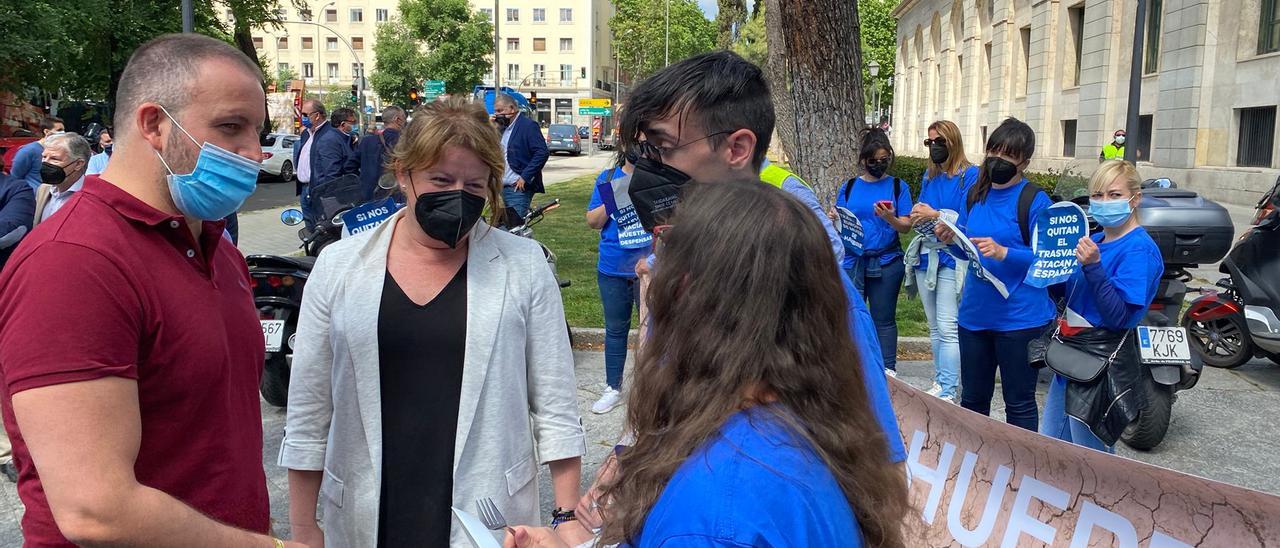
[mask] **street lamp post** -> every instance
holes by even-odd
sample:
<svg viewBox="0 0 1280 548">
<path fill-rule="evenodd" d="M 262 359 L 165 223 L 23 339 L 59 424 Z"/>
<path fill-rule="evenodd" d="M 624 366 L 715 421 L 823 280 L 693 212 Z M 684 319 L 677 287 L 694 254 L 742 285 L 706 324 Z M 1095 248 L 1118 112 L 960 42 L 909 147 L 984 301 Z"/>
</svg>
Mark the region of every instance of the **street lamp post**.
<svg viewBox="0 0 1280 548">
<path fill-rule="evenodd" d="M 494 12 L 493 16 L 494 32 L 494 86 L 493 86 L 495 97 L 500 87 L 500 69 L 499 60 L 500 42 L 498 22 L 499 12 L 499 0 L 494 0 Z"/>
<path fill-rule="evenodd" d="M 359 113 L 362 128 L 367 128 L 365 106 L 366 102 L 365 93 L 365 68 L 363 63 L 353 46 L 347 39 L 329 26 L 311 21 L 283 21 L 283 23 L 290 24 L 296 24 L 313 25 L 317 27 L 328 31 L 333 34 L 346 46 L 358 65 L 360 74 L 355 79 L 358 87 Z M 326 6 L 334 4 L 332 2 Z"/>
<path fill-rule="evenodd" d="M 1145 24 L 1147 4 L 1146 0 L 1137 0 L 1137 9 L 1134 33 L 1134 41 L 1132 50 L 1126 123 L 1126 133 L 1131 140 L 1126 147 L 1123 159 L 1132 164 L 1136 163 L 1138 151 L 1137 143 L 1142 142 L 1140 123 L 1140 114 L 1141 92 L 1143 53 L 1143 37 Z"/>
<path fill-rule="evenodd" d="M 873 100 L 873 124 L 878 124 L 879 103 L 878 82 L 877 78 L 880 66 L 878 62 L 872 60 L 868 65 L 868 72 L 872 80 L 871 84 Z"/>
<path fill-rule="evenodd" d="M 665 28 L 664 33 L 664 60 L 665 66 L 670 66 L 669 43 L 669 14 L 670 0 L 665 0 L 664 23 Z"/>
<path fill-rule="evenodd" d="M 190 33 L 194 32 L 194 16 L 192 0 L 182 0 L 181 6 L 182 28 L 184 33 Z"/>
</svg>

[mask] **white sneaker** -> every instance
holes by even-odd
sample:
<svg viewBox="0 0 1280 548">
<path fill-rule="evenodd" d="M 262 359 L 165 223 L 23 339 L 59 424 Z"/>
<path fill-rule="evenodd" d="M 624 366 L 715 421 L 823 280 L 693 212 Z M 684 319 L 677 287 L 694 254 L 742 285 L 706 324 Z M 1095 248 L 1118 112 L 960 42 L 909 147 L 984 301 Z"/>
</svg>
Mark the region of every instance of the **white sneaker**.
<svg viewBox="0 0 1280 548">
<path fill-rule="evenodd" d="M 941 385 L 936 382 L 934 382 L 931 388 L 926 392 L 928 395 L 937 397 L 941 394 L 943 389 Z"/>
<path fill-rule="evenodd" d="M 602 414 L 607 413 L 617 407 L 622 403 L 622 397 L 621 393 L 613 388 L 606 385 L 604 392 L 598 401 L 593 404 L 592 408 L 592 412 L 596 414 Z"/>
<path fill-rule="evenodd" d="M 897 378 L 897 374 L 896 370 L 890 369 L 885 369 L 885 374 L 889 377 Z"/>
</svg>

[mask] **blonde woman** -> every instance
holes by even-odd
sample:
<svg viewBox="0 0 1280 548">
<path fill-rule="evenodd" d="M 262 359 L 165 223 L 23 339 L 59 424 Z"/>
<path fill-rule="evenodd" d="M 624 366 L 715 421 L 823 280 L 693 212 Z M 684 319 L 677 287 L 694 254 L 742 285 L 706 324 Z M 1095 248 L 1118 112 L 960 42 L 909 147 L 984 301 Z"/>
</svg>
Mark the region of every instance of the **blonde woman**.
<svg viewBox="0 0 1280 548">
<path fill-rule="evenodd" d="M 1065 343 L 1085 350 L 1101 348 L 1106 356 L 1114 355 L 1099 378 L 1087 383 L 1075 382 L 1055 373 L 1047 396 L 1040 430 L 1043 434 L 1102 451 L 1114 452 L 1114 442 L 1146 405 L 1138 388 L 1146 373 L 1141 364 L 1135 336 L 1127 333 L 1138 325 L 1155 296 L 1163 270 L 1163 261 L 1158 247 L 1138 221 L 1137 208 L 1141 198 L 1141 179 L 1134 165 L 1120 160 L 1107 160 L 1100 165 L 1090 181 L 1090 215 L 1104 228 L 1101 233 L 1080 239 L 1075 253 L 1082 266 L 1063 286 L 1067 305 L 1058 327 L 1059 338 Z"/>
<path fill-rule="evenodd" d="M 549 464 L 557 505 L 568 509 L 577 503 L 584 440 L 577 406 L 575 376 L 558 287 L 537 243 L 494 229 L 479 218 L 487 204 L 491 215 L 502 210 L 500 196 L 504 162 L 498 139 L 481 107 L 453 100 L 429 104 L 418 111 L 392 153 L 390 166 L 407 200 L 406 207 L 376 229 L 333 245 L 320 256 L 311 275 L 301 311 L 280 465 L 288 468 L 293 538 L 313 546 L 470 546 L 465 534 L 451 516 L 450 505 L 473 510 L 478 498 L 491 498 L 511 524 L 540 524 L 537 462 Z M 323 512 L 323 532 L 315 519 L 317 504 Z"/>
<path fill-rule="evenodd" d="M 957 322 L 960 296 L 967 270 L 967 261 L 958 260 L 943 250 L 944 245 L 930 243 L 929 238 L 917 237 L 908 248 L 906 261 L 913 274 L 906 277 L 907 288 L 916 287 L 927 316 L 935 368 L 934 382 L 929 394 L 948 400 L 955 400 L 958 394 L 960 359 Z M 977 180 L 979 169 L 967 161 L 960 132 L 954 122 L 943 120 L 930 124 L 924 144 L 929 150 L 930 162 L 923 179 L 919 199 L 909 215 L 913 225 L 935 221 L 945 213 L 953 223 L 966 206 L 966 194 Z"/>
</svg>

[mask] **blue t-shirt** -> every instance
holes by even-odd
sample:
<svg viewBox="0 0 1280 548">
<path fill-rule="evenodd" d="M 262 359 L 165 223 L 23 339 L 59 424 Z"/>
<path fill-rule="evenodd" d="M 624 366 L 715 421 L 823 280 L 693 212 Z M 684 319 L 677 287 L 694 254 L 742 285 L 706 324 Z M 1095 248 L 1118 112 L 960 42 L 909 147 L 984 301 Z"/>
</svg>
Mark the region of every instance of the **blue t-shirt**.
<svg viewBox="0 0 1280 548">
<path fill-rule="evenodd" d="M 13 165 L 9 166 L 11 175 L 25 180 L 32 189 L 39 187 L 42 181 L 40 174 L 44 147 L 40 141 L 35 141 L 20 147 L 13 160 Z"/>
<path fill-rule="evenodd" d="M 641 259 L 649 255 L 651 250 L 649 247 L 637 249 L 623 249 L 619 242 L 618 226 L 612 217 L 607 217 L 606 221 L 600 232 L 598 271 L 603 274 L 616 277 L 635 278 L 635 265 Z M 601 172 L 597 179 L 587 210 L 592 210 L 605 204 L 600 195 L 600 184 L 604 183 L 609 178 L 611 171 L 614 178 L 619 178 L 625 175 L 621 167 Z"/>
<path fill-rule="evenodd" d="M 753 407 L 733 414 L 714 435 L 681 464 L 646 517 L 641 538 L 631 545 L 637 548 L 657 547 L 734 546 L 833 546 L 858 547 L 863 544 L 854 511 L 829 468 L 803 436 L 792 431 L 775 413 L 785 412 L 784 407 Z"/>
<path fill-rule="evenodd" d="M 1105 320 L 1098 307 L 1093 287 L 1087 280 L 1083 270 L 1076 271 L 1066 283 L 1066 289 L 1068 308 L 1085 318 L 1093 326 L 1116 330 L 1130 329 L 1138 325 L 1155 296 L 1164 268 L 1159 248 L 1144 228 L 1138 227 L 1115 241 L 1101 242 L 1105 234 L 1099 233 L 1091 236 L 1099 245 L 1100 265 L 1123 302 L 1140 308 L 1130 313 L 1122 325 L 1115 325 Z"/>
<path fill-rule="evenodd" d="M 959 213 L 965 209 L 967 193 L 976 182 L 979 170 L 976 166 L 970 166 L 954 176 L 941 172 L 933 177 L 927 177 L 923 179 L 920 195 L 916 202 L 926 204 L 938 211 L 946 209 Z M 936 254 L 942 267 L 954 269 L 956 264 L 954 259 L 950 254 L 941 252 Z M 928 255 L 922 253 L 921 262 L 917 265 L 917 270 L 926 271 L 929 265 Z"/>
<path fill-rule="evenodd" d="M 877 201 L 890 200 L 895 202 L 896 210 L 895 214 L 899 216 L 907 216 L 913 206 L 909 188 L 905 181 L 898 184 L 900 191 L 895 198 L 894 193 L 894 177 L 887 176 L 878 181 L 872 182 L 860 177 L 854 180 L 846 198 L 845 193 L 848 181 L 837 189 L 836 206 L 849 209 L 858 219 L 863 229 L 863 255 L 888 248 L 896 250 L 881 255 L 880 264 L 888 264 L 902 255 L 899 243 L 899 233 L 887 222 L 874 213 L 874 206 Z M 846 253 L 842 263 L 844 268 L 853 268 L 854 258 Z"/>
<path fill-rule="evenodd" d="M 906 460 L 906 452 L 892 403 L 884 368 L 883 358 L 879 350 L 880 346 L 874 321 L 861 295 L 845 271 L 841 269 L 840 274 L 848 301 L 848 318 L 852 339 L 859 352 L 865 385 L 872 410 L 886 436 L 891 461 L 896 463 Z"/>
<path fill-rule="evenodd" d="M 1023 187 L 1030 183 L 1025 179 L 1005 189 L 991 188 L 985 200 L 974 204 L 967 212 L 961 210 L 960 225 L 968 237 L 990 237 L 1009 250 L 1003 262 L 983 256 L 980 263 L 989 275 L 996 275 L 1010 293 L 1006 300 L 989 282 L 977 278 L 975 269 L 970 269 L 964 286 L 958 317 L 959 326 L 972 331 L 984 330 L 1011 331 L 1040 327 L 1049 323 L 1056 316 L 1056 309 L 1046 290 L 1021 283 L 1034 260 L 1029 244 L 1024 242 L 1017 218 L 1018 199 Z M 1029 219 L 1036 219 L 1042 211 L 1052 204 L 1047 194 L 1040 192 L 1030 206 Z"/>
</svg>

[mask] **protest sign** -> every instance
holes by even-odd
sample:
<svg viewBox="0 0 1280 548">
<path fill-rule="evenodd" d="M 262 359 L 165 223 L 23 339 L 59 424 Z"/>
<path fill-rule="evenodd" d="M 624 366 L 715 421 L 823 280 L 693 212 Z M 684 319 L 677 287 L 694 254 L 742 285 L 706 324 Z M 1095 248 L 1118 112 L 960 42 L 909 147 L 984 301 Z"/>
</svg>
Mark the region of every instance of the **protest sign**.
<svg viewBox="0 0 1280 548">
<path fill-rule="evenodd" d="M 995 274 L 988 271 L 983 267 L 981 262 L 982 254 L 963 232 L 952 222 L 944 217 L 937 219 L 955 234 L 953 244 L 961 248 L 964 252 L 965 257 L 956 258 L 969 261 L 971 270 L 979 279 L 984 280 L 991 284 L 1004 298 L 1008 298 L 1009 292 L 1006 286 Z"/>
<path fill-rule="evenodd" d="M 891 397 L 908 451 L 907 467 L 911 513 L 905 521 L 906 546 L 1059 546 L 1075 548 L 1090 546 L 1161 548 L 1197 546 L 1259 547 L 1280 545 L 1280 497 L 1180 473 L 1071 444 L 996 421 L 921 392 L 896 379 L 889 378 Z"/>
<path fill-rule="evenodd" d="M 619 246 L 625 249 L 640 249 L 649 247 L 652 242 L 652 236 L 644 230 L 628 193 L 631 174 L 625 174 L 615 177 L 616 171 L 599 185 L 598 191 L 607 213 L 618 226 Z"/>
<path fill-rule="evenodd" d="M 1085 213 L 1081 207 L 1074 203 L 1065 201 L 1056 203 L 1042 211 L 1036 220 L 1032 246 L 1035 259 L 1023 282 L 1033 287 L 1042 288 L 1067 281 L 1081 266 L 1074 251 L 1081 237 L 1088 237 L 1088 223 Z"/>
<path fill-rule="evenodd" d="M 342 237 L 346 237 L 373 229 L 391 217 L 401 206 L 395 202 L 393 198 L 389 197 L 385 199 L 367 203 L 347 211 L 340 216 L 343 222 Z"/>
<path fill-rule="evenodd" d="M 861 255 L 863 248 L 863 229 L 860 221 L 852 211 L 846 208 L 837 206 L 835 209 L 837 213 L 835 221 L 836 228 L 844 245 L 846 254 Z"/>
</svg>

